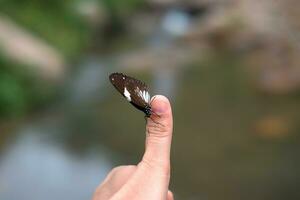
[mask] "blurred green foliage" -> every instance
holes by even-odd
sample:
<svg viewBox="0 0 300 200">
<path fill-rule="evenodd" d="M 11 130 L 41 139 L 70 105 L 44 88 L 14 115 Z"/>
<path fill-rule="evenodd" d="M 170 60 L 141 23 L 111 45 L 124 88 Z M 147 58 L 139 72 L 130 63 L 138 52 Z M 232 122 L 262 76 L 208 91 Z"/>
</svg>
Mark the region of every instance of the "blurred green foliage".
<svg viewBox="0 0 300 200">
<path fill-rule="evenodd" d="M 95 1 L 99 6 L 104 8 L 105 15 L 107 15 L 105 25 L 107 26 L 104 31 L 104 32 L 108 30 L 108 36 L 118 34 L 124 30 L 126 22 L 125 22 L 128 17 L 144 4 L 145 0 L 126 0 L 122 1 L 116 0 L 78 0 L 74 1 L 70 0 L 61 1 L 57 0 L 25 0 L 21 1 L 15 0 L 0 0 L 0 12 L 8 16 L 27 29 L 57 48 L 65 56 L 73 58 L 77 56 L 80 51 L 91 42 L 93 31 L 96 31 L 97 35 L 96 37 L 105 37 L 102 32 L 98 32 L 90 27 L 88 22 L 86 20 L 80 13 L 78 9 L 82 2 Z"/>
<path fill-rule="evenodd" d="M 77 59 L 78 55 L 82 54 L 82 50 L 92 42 L 91 36 L 93 31 L 86 19 L 80 15 L 77 6 L 85 0 L 76 0 L 78 1 L 67 0 L 63 1 L 59 0 L 25 0 L 21 1 L 15 0 L 0 0 L 0 13 L 10 18 L 25 29 L 53 46 L 68 60 Z M 52 98 L 54 86 L 49 85 L 45 82 L 37 84 L 38 78 L 34 78 L 35 71 L 29 71 L 30 67 L 21 65 L 9 60 L 0 52 L 0 117 L 6 116 L 20 116 L 32 108 L 43 104 Z M 109 27 L 109 35 L 120 32 L 122 30 L 125 18 L 131 14 L 133 10 L 138 8 L 143 2 L 143 0 L 128 0 L 124 1 L 112 0 L 94 0 L 103 6 L 108 17 L 106 23 Z"/>
<path fill-rule="evenodd" d="M 53 98 L 55 93 L 54 86 L 43 82 L 39 79 L 35 78 L 34 73 L 29 66 L 25 66 L 17 65 L 0 56 L 0 118 L 7 117 L 17 117 L 22 116 L 25 112 L 37 107 L 44 106 L 49 101 Z"/>
<path fill-rule="evenodd" d="M 3 114 L 17 114 L 21 112 L 25 109 L 26 101 L 26 96 L 25 91 L 22 87 L 21 81 L 16 77 L 9 73 L 1 69 L 0 78 L 0 113 Z"/>
<path fill-rule="evenodd" d="M 117 0 L 100 0 L 100 1 L 104 6 L 112 21 L 116 23 L 119 23 L 126 18 L 123 18 L 133 13 L 133 11 L 139 8 L 143 5 L 145 1 L 143 0 L 127 0 L 123 1 Z"/>
<path fill-rule="evenodd" d="M 76 58 L 87 43 L 90 30 L 87 26 L 86 22 L 74 11 L 74 1 L 45 0 L 41 1 L 37 0 L 25 0 L 21 1 L 13 0 L 0 0 L 0 13 L 7 16 L 30 32 L 53 46 L 68 59 Z M 35 71 L 29 70 L 31 66 L 24 66 L 7 59 L 5 56 L 0 53 L 0 117 L 13 117 L 20 116 L 32 108 L 43 105 L 53 97 L 54 91 L 54 86 L 35 77 Z"/>
<path fill-rule="evenodd" d="M 86 43 L 88 39 L 89 30 L 83 19 L 75 12 L 74 5 L 74 1 L 67 0 L 63 1 L 55 0 L 25 0 L 21 1 L 15 0 L 0 0 L 0 13 L 3 13 L 11 18 L 19 24 L 46 41 L 57 48 L 63 54 L 68 57 L 76 56 Z"/>
<path fill-rule="evenodd" d="M 107 52 L 111 51 L 113 52 L 118 51 L 123 48 L 127 49 L 131 47 L 132 45 L 136 45 L 138 42 L 136 35 L 134 35 L 132 40 L 129 38 L 133 36 L 127 33 L 128 28 L 128 22 L 130 19 L 136 12 L 141 10 L 145 4 L 145 0 L 126 0 L 122 1 L 116 0 L 99 0 L 105 11 L 107 16 L 107 20 L 104 25 L 103 30 L 101 34 L 102 40 L 100 46 Z"/>
</svg>

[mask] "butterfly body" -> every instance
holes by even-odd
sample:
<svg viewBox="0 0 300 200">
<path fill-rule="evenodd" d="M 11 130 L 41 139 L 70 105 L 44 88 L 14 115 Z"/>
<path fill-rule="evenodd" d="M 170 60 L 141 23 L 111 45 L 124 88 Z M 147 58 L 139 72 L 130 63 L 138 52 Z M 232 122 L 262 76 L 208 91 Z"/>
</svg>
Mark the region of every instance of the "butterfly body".
<svg viewBox="0 0 300 200">
<path fill-rule="evenodd" d="M 109 77 L 110 81 L 117 90 L 135 107 L 145 113 L 146 117 L 150 117 L 152 113 L 153 114 L 150 103 L 150 96 L 149 94 L 147 85 L 141 81 L 136 79 L 129 76 L 127 76 L 121 73 L 112 73 Z"/>
</svg>

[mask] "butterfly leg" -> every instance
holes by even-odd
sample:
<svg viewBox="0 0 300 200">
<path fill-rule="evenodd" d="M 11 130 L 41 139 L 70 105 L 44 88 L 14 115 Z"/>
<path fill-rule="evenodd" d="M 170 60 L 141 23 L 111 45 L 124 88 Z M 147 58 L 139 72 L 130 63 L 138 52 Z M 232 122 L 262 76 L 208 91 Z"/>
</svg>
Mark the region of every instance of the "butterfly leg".
<svg viewBox="0 0 300 200">
<path fill-rule="evenodd" d="M 151 111 L 151 115 L 153 115 L 159 118 L 161 117 L 161 116 L 153 111 Z"/>
<path fill-rule="evenodd" d="M 147 117 L 147 118 L 151 119 L 154 123 L 163 127 L 165 126 L 154 118 L 150 116 L 151 117 Z M 160 118 L 160 117 L 157 113 L 155 116 L 159 118 Z"/>
</svg>

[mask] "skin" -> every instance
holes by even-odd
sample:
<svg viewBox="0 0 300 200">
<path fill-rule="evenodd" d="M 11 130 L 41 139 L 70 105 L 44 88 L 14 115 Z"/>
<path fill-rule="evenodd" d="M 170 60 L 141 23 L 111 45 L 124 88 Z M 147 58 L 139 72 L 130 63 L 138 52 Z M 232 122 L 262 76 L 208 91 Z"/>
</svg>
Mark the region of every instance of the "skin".
<svg viewBox="0 0 300 200">
<path fill-rule="evenodd" d="M 168 190 L 170 177 L 170 151 L 172 138 L 173 124 L 172 113 L 170 103 L 166 97 L 159 95 L 152 98 L 153 100 L 151 104 L 153 111 L 160 117 L 152 115 L 150 120 L 148 117 L 146 128 L 146 133 L 145 152 L 141 161 L 136 165 L 119 166 L 111 170 L 103 182 L 99 185 L 94 194 L 93 200 L 142 200 L 173 200 L 174 198 L 172 192 Z"/>
</svg>

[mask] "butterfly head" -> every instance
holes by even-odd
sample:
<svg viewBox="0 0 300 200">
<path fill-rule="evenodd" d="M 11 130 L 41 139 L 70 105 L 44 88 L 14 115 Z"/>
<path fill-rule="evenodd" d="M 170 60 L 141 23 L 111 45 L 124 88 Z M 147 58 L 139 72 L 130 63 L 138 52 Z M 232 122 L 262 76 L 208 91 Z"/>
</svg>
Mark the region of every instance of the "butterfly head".
<svg viewBox="0 0 300 200">
<path fill-rule="evenodd" d="M 144 108 L 143 112 L 145 113 L 145 117 L 149 118 L 151 116 L 152 112 L 151 106 L 149 105 L 148 105 Z"/>
</svg>

